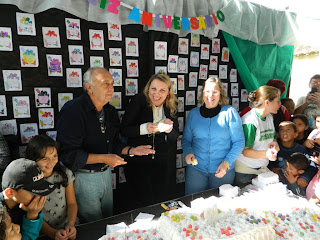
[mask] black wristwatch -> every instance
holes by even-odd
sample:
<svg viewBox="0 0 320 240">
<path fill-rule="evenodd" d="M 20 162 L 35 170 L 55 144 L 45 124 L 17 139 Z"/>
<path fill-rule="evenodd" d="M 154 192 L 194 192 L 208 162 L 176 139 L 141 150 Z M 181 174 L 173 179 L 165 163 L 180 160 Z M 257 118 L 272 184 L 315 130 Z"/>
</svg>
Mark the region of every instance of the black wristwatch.
<svg viewBox="0 0 320 240">
<path fill-rule="evenodd" d="M 130 151 L 133 147 L 131 145 L 128 149 L 127 155 L 131 157 L 135 156 L 133 155 L 132 154 L 131 156 Z"/>
</svg>

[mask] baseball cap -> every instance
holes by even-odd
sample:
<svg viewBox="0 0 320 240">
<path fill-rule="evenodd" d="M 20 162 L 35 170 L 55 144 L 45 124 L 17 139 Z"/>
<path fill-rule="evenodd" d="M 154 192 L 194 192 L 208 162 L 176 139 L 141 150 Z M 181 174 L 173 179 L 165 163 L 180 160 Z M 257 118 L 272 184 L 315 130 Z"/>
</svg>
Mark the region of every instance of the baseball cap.
<svg viewBox="0 0 320 240">
<path fill-rule="evenodd" d="M 7 188 L 18 189 L 23 189 L 35 195 L 40 196 L 45 196 L 51 193 L 55 189 L 55 185 L 50 183 L 45 180 L 43 173 L 36 163 L 37 162 L 22 158 L 13 161 L 8 165 L 3 174 L 2 179 L 2 186 L 3 190 Z"/>
</svg>

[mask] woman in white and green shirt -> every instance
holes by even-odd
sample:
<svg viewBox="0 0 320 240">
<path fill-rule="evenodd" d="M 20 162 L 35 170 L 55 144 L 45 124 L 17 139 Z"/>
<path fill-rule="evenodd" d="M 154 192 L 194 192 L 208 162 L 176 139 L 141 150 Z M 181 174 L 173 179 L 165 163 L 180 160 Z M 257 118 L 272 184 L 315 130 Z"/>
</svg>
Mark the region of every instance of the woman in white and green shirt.
<svg viewBox="0 0 320 240">
<path fill-rule="evenodd" d="M 273 122 L 273 117 L 271 114 L 277 112 L 281 104 L 280 99 L 280 92 L 277 88 L 269 86 L 262 86 L 258 89 L 250 93 L 248 98 L 251 103 L 253 108 L 242 117 L 242 121 L 245 138 L 245 147 L 244 149 L 235 162 L 235 184 L 239 185 L 240 184 L 250 182 L 257 174 L 268 171 L 267 166 L 270 160 L 275 161 L 279 148 L 275 138 L 276 134 Z"/>
</svg>

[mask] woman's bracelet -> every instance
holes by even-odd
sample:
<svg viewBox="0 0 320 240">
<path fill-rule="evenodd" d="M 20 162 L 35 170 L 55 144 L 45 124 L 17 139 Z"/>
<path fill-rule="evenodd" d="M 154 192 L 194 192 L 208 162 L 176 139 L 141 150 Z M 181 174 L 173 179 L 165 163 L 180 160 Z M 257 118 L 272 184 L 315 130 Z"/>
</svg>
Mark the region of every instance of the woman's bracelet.
<svg viewBox="0 0 320 240">
<path fill-rule="evenodd" d="M 230 166 L 228 162 L 226 161 L 222 161 L 223 164 L 224 162 L 227 166 L 227 170 L 231 169 L 230 168 Z"/>
</svg>

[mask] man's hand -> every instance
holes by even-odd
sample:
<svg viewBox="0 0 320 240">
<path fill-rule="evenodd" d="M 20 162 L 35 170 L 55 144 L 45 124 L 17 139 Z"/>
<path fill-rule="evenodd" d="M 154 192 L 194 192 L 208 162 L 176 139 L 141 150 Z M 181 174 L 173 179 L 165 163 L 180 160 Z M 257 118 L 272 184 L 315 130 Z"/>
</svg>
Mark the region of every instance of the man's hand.
<svg viewBox="0 0 320 240">
<path fill-rule="evenodd" d="M 111 167 L 115 167 L 121 165 L 127 164 L 127 162 L 125 162 L 123 158 L 122 158 L 116 154 L 102 154 L 104 155 L 103 162 Z"/>
<path fill-rule="evenodd" d="M 155 154 L 155 150 L 151 149 L 153 147 L 150 145 L 142 145 L 140 146 L 136 146 L 138 147 L 131 148 L 130 153 L 130 154 L 140 156 L 152 154 Z"/>
<path fill-rule="evenodd" d="M 306 101 L 308 104 L 312 103 L 316 104 L 320 102 L 320 94 L 319 92 L 315 92 L 313 93 L 308 93 L 307 98 L 306 96 Z"/>
<path fill-rule="evenodd" d="M 46 199 L 46 197 L 45 196 L 39 197 L 41 196 L 35 196 L 32 201 L 27 206 L 22 203 L 21 203 L 19 207 L 23 210 L 27 212 L 26 217 L 27 219 L 32 220 L 36 220 L 40 211 L 41 211 L 45 203 Z"/>
</svg>

